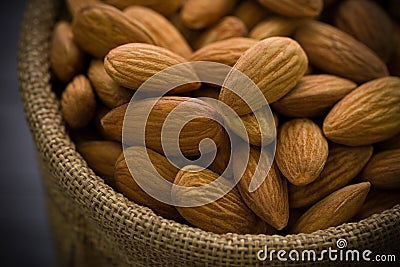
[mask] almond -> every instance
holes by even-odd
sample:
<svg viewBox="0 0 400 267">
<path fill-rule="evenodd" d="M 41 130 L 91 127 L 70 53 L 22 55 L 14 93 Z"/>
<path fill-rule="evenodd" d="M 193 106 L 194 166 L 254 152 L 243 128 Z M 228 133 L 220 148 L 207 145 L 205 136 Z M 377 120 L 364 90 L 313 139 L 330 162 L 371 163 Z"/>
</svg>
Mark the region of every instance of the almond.
<svg viewBox="0 0 400 267">
<path fill-rule="evenodd" d="M 99 58 L 103 57 L 112 49 L 120 45 L 133 42 L 155 43 L 154 41 L 143 25 L 137 21 L 129 18 L 121 11 L 111 6 L 103 4 L 92 4 L 80 10 L 78 14 L 74 18 L 72 28 L 76 42 L 78 43 L 81 48 L 93 56 Z"/>
<path fill-rule="evenodd" d="M 241 1 L 237 7 L 236 7 L 234 12 L 234 16 L 238 17 L 246 26 L 249 30 L 251 29 L 264 18 L 268 15 L 268 11 L 261 6 L 258 2 L 250 0 L 244 0 L 246 1 Z"/>
<path fill-rule="evenodd" d="M 321 12 L 323 8 L 323 0 L 283 0 L 279 1 L 271 0 L 258 0 L 260 3 L 270 10 L 281 15 L 289 17 L 300 18 L 305 18 L 314 17 L 318 16 Z"/>
<path fill-rule="evenodd" d="M 221 143 L 217 149 L 217 151 L 213 162 L 207 168 L 216 173 L 221 175 L 224 174 L 224 177 L 229 178 L 233 178 L 232 163 L 230 162 L 231 158 L 231 155 L 232 151 L 230 139 L 227 133 L 225 136 L 222 140 Z"/>
<path fill-rule="evenodd" d="M 388 72 L 384 62 L 370 49 L 365 45 L 346 33 L 334 27 L 324 23 L 315 21 L 309 21 L 298 28 L 294 37 L 301 45 L 306 52 L 312 64 L 324 71 L 329 73 L 347 78 L 356 82 L 365 82 L 377 78 L 387 76 Z"/>
<path fill-rule="evenodd" d="M 400 78 L 396 77 L 385 77 L 368 82 L 362 85 L 350 93 L 335 105 L 326 117 L 323 125 L 323 129 L 326 137 L 334 142 L 346 145 L 353 146 L 367 145 L 387 139 L 400 132 Z"/>
<path fill-rule="evenodd" d="M 257 41 L 249 38 L 240 37 L 236 37 L 221 41 L 218 41 L 205 46 L 198 50 L 190 56 L 190 61 L 209 61 L 221 63 L 229 66 L 233 66 L 242 55 L 251 47 L 257 43 Z"/>
<path fill-rule="evenodd" d="M 69 11 L 73 18 L 74 17 L 78 14 L 81 9 L 88 5 L 93 4 L 99 3 L 102 1 L 98 0 L 66 0 L 66 4 Z"/>
<path fill-rule="evenodd" d="M 181 16 L 182 20 L 187 27 L 194 29 L 201 29 L 211 25 L 219 20 L 220 18 L 229 13 L 234 6 L 237 0 L 204 0 L 200 1 L 196 0 L 186 0 L 181 10 Z"/>
<path fill-rule="evenodd" d="M 246 75 L 257 85 L 269 103 L 275 102 L 281 98 L 290 91 L 304 74 L 307 68 L 308 62 L 306 54 L 297 42 L 289 38 L 283 37 L 270 37 L 259 42 L 246 51 L 239 59 L 233 67 Z M 265 102 L 265 99 L 261 99 L 255 94 L 249 90 L 243 92 L 247 97 L 252 109 L 237 95 L 227 88 L 223 87 L 220 94 L 220 100 L 229 106 L 240 115 L 244 115 L 261 108 Z M 229 73 L 225 81 L 225 85 L 234 84 L 238 83 L 237 79 L 240 78 L 234 73 Z"/>
<path fill-rule="evenodd" d="M 96 103 L 95 96 L 89 81 L 84 75 L 79 75 L 74 78 L 67 86 L 61 97 L 61 110 L 64 118 L 68 125 L 72 128 L 76 129 L 85 127 L 90 122 L 94 115 L 96 108 Z"/>
<path fill-rule="evenodd" d="M 71 27 L 69 23 L 64 21 L 59 21 L 55 26 L 52 38 L 51 45 L 51 50 L 50 59 L 51 65 L 53 70 L 56 75 L 61 81 L 66 82 L 70 81 L 74 76 L 83 71 L 85 65 L 86 59 L 86 55 L 78 46 L 75 42 Z"/>
<path fill-rule="evenodd" d="M 259 40 L 262 40 L 270 37 L 281 36 L 288 36 L 286 37 L 292 36 L 299 23 L 297 20 L 293 19 L 275 16 L 271 16 L 257 24 L 249 34 L 249 37 Z"/>
<path fill-rule="evenodd" d="M 129 102 L 133 94 L 133 92 L 117 84 L 108 74 L 105 70 L 103 62 L 100 60 L 92 60 L 92 61 L 88 70 L 88 77 L 95 91 L 100 99 L 107 107 L 112 108 L 122 105 Z"/>
<path fill-rule="evenodd" d="M 298 83 L 293 90 L 277 102 L 272 105 L 273 108 L 281 114 L 290 117 L 316 117 L 325 115 L 334 104 L 357 87 L 357 84 L 349 80 L 332 75 L 324 74 L 317 75 L 308 75 L 303 77 Z"/>
<path fill-rule="evenodd" d="M 368 194 L 366 199 L 363 205 L 360 210 L 354 218 L 358 221 L 367 218 L 374 214 L 378 214 L 386 210 L 393 208 L 395 205 L 400 204 L 400 196 L 397 191 L 379 190 L 371 190 Z"/>
<path fill-rule="evenodd" d="M 222 18 L 218 23 L 200 35 L 198 39 L 195 44 L 195 48 L 198 49 L 215 42 L 232 38 L 237 37 L 242 37 L 247 35 L 247 29 L 245 25 L 239 18 L 232 16 L 227 16 Z"/>
<path fill-rule="evenodd" d="M 192 51 L 190 47 L 187 42 L 179 31 L 175 27 L 172 23 L 164 17 L 158 13 L 148 8 L 140 6 L 130 6 L 124 10 L 125 15 L 141 23 L 147 30 L 150 35 L 151 35 L 155 45 L 165 48 L 185 58 L 187 58 L 191 55 Z"/>
<path fill-rule="evenodd" d="M 155 199 L 149 195 L 136 183 L 129 170 L 127 165 L 127 161 L 140 161 L 144 162 L 142 169 L 135 170 L 135 175 L 139 175 L 146 176 L 148 183 L 146 186 L 157 186 L 156 180 L 160 174 L 160 176 L 172 183 L 178 171 L 165 157 L 149 149 L 142 147 L 130 147 L 125 150 L 126 160 L 123 153 L 121 154 L 116 163 L 115 168 L 115 174 L 114 176 L 117 189 L 122 193 L 130 200 L 140 205 L 144 205 L 152 209 L 156 213 L 166 218 L 182 221 L 182 218 L 174 206 L 166 204 Z M 150 167 L 147 161 L 146 154 L 147 154 L 151 161 L 154 168 Z"/>
<path fill-rule="evenodd" d="M 374 51 L 385 62 L 387 62 L 392 52 L 393 46 L 392 22 L 387 13 L 375 2 L 368 0 L 349 0 L 340 4 L 335 19 L 335 23 L 338 28 L 351 35 Z"/>
<path fill-rule="evenodd" d="M 294 233 L 310 233 L 330 227 L 337 226 L 350 220 L 355 216 L 362 206 L 370 188 L 370 183 L 366 182 L 347 186 L 329 195 L 314 205 L 302 215 L 291 231 Z"/>
<path fill-rule="evenodd" d="M 185 0 L 150 0 L 152 1 L 146 0 L 104 0 L 105 3 L 112 5 L 122 10 L 130 6 L 136 6 L 134 5 L 144 6 L 148 8 L 152 9 L 161 14 L 166 16 L 170 16 L 171 15 L 179 9 L 182 5 L 184 1 Z"/>
<path fill-rule="evenodd" d="M 362 179 L 369 181 L 374 188 L 387 189 L 400 189 L 400 149 L 389 150 L 380 152 L 374 155 L 368 163 L 361 175 Z"/>
<path fill-rule="evenodd" d="M 206 231 L 210 231 L 218 234 L 231 233 L 243 234 L 256 233 L 263 233 L 268 234 L 274 231 L 268 226 L 251 211 L 244 203 L 237 188 L 235 187 L 225 195 L 220 187 L 216 186 L 201 195 L 192 195 L 194 192 L 180 190 L 175 193 L 176 200 L 185 199 L 193 199 L 195 202 L 198 198 L 207 199 L 212 199 L 216 196 L 222 195 L 224 196 L 215 201 L 205 205 L 194 207 L 177 207 L 180 214 L 190 223 Z M 174 184 L 184 187 L 199 187 L 210 183 L 217 179 L 219 175 L 209 170 L 205 169 L 200 171 L 198 166 L 188 166 L 178 172 Z"/>
<path fill-rule="evenodd" d="M 313 182 L 304 186 L 295 186 L 289 183 L 289 191 L 290 207 L 293 208 L 305 207 L 313 204 L 320 200 L 329 194 L 341 188 L 350 182 L 355 177 L 359 174 L 372 156 L 373 148 L 372 146 L 351 147 L 336 145 L 332 145 L 329 151 L 329 155 L 324 168 L 318 178 Z"/>
<path fill-rule="evenodd" d="M 164 48 L 152 45 L 140 43 L 132 43 L 117 47 L 109 52 L 105 58 L 104 65 L 107 72 L 115 81 L 126 88 L 137 89 L 148 79 L 159 72 L 172 66 L 186 62 L 184 58 Z M 188 66 L 183 66 L 178 69 L 167 72 L 168 77 L 163 76 L 164 81 L 156 81 L 162 83 L 160 86 L 171 83 L 184 83 L 183 85 L 173 89 L 168 93 L 181 93 L 191 91 L 200 88 L 201 82 L 190 82 L 185 84 L 184 80 L 191 81 L 198 81 L 199 79 L 193 69 Z"/>
<path fill-rule="evenodd" d="M 303 186 L 311 183 L 318 178 L 325 165 L 328 155 L 328 144 L 320 128 L 315 123 L 308 119 L 294 119 L 283 124 L 279 131 L 276 153 L 276 159 L 278 167 L 284 176 L 293 184 L 299 186 Z"/>
<path fill-rule="evenodd" d="M 289 207 L 287 185 L 286 179 L 280 175 L 279 171 L 276 165 L 272 163 L 272 158 L 266 150 L 261 155 L 260 148 L 251 148 L 248 161 L 246 155 L 247 144 L 244 144 L 234 149 L 233 165 L 233 169 L 235 180 L 240 180 L 237 186 L 245 203 L 254 213 L 276 229 L 280 230 L 286 226 L 289 216 Z M 250 185 L 252 181 L 263 181 L 259 187 L 254 191 L 250 192 Z M 245 170 L 242 176 L 241 175 L 241 170 Z M 258 166 L 264 166 L 259 169 Z M 267 166 L 271 166 L 270 170 Z"/>
</svg>

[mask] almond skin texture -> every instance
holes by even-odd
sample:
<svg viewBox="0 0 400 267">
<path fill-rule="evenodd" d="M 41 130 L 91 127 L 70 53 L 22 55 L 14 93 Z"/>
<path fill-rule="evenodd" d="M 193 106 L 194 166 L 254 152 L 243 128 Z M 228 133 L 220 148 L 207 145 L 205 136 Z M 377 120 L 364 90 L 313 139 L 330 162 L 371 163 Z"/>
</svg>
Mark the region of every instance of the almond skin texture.
<svg viewBox="0 0 400 267">
<path fill-rule="evenodd" d="M 147 30 L 152 37 L 154 41 L 155 45 L 165 48 L 185 58 L 187 58 L 191 55 L 192 51 L 190 47 L 185 39 L 179 31 L 165 17 L 154 11 L 148 8 L 139 6 L 130 6 L 124 10 L 124 14 L 130 18 L 136 20 L 142 24 Z"/>
<path fill-rule="evenodd" d="M 196 207 L 177 207 L 180 214 L 190 223 L 204 230 L 219 234 L 230 233 L 246 234 L 251 233 L 270 233 L 274 231 L 259 219 L 244 203 L 236 187 L 225 195 L 217 200 L 208 204 Z M 174 184 L 186 187 L 199 187 L 210 183 L 217 179 L 219 175 L 209 170 L 205 169 L 201 171 L 193 171 L 199 167 L 190 165 L 179 171 L 175 179 Z M 189 196 L 190 192 L 175 193 L 177 199 L 190 197 L 195 199 L 200 197 L 203 199 L 212 198 L 216 195 L 223 195 L 219 187 L 213 187 L 213 189 L 202 195 Z"/>
<path fill-rule="evenodd" d="M 81 48 L 93 56 L 98 58 L 102 58 L 112 49 L 120 45 L 133 42 L 155 43 L 154 41 L 141 23 L 125 16 L 123 12 L 111 6 L 103 4 L 92 4 L 80 10 L 78 14 L 74 18 L 72 27 L 76 42 L 78 43 Z"/>
<path fill-rule="evenodd" d="M 279 1 L 271 0 L 258 0 L 260 3 L 270 10 L 274 12 L 287 17 L 302 18 L 307 18 L 314 17 L 318 16 L 321 12 L 323 8 L 323 0 L 283 0 Z"/>
<path fill-rule="evenodd" d="M 381 152 L 374 155 L 368 163 L 361 175 L 364 180 L 369 181 L 374 188 L 385 189 L 400 189 L 400 149 L 394 149 Z"/>
<path fill-rule="evenodd" d="M 397 191 L 379 190 L 371 190 L 368 194 L 366 199 L 363 205 L 360 210 L 357 214 L 354 219 L 357 221 L 367 218 L 374 214 L 377 214 L 389 209 L 393 208 L 395 205 L 400 204 L 400 195 Z"/>
<path fill-rule="evenodd" d="M 84 75 L 79 75 L 74 78 L 67 86 L 61 97 L 61 110 L 64 118 L 67 123 L 71 128 L 75 129 L 82 128 L 89 124 L 94 115 L 96 108 L 96 103 L 95 96 L 89 81 Z"/>
<path fill-rule="evenodd" d="M 334 142 L 351 146 L 356 146 L 367 145 L 385 140 L 393 136 L 400 131 L 400 78 L 396 77 L 385 77 L 368 82 L 362 85 L 350 93 L 335 105 L 326 117 L 322 127 L 327 138 Z"/>
<path fill-rule="evenodd" d="M 202 34 L 196 42 L 195 48 L 198 49 L 214 42 L 236 37 L 242 37 L 247 35 L 247 29 L 245 25 L 239 18 L 232 16 L 228 16 L 221 19 L 217 24 L 206 31 Z"/>
<path fill-rule="evenodd" d="M 376 78 L 383 77 L 388 75 L 388 71 L 383 61 L 369 48 L 346 33 L 334 27 L 324 23 L 315 21 L 310 21 L 305 23 L 297 29 L 294 37 L 301 45 L 306 52 L 312 64 L 325 72 L 344 77 L 357 82 L 365 82 Z"/>
<path fill-rule="evenodd" d="M 259 40 L 265 39 L 270 37 L 279 36 L 292 36 L 299 23 L 298 20 L 276 16 L 272 16 L 262 21 L 254 27 L 250 33 L 249 32 L 249 37 Z"/>
<path fill-rule="evenodd" d="M 104 65 L 107 72 L 116 82 L 123 86 L 134 90 L 139 88 L 144 82 L 157 73 L 169 67 L 186 62 L 184 58 L 164 48 L 152 45 L 139 43 L 132 43 L 130 44 L 122 45 L 110 51 L 105 58 Z M 199 80 L 194 70 L 189 67 L 181 67 L 179 73 L 176 71 L 169 72 L 169 77 L 162 76 L 169 82 L 180 81 L 186 78 L 192 80 Z M 193 82 L 177 87 L 168 92 L 172 94 L 187 92 L 198 89 L 202 84 L 199 82 Z"/>
<path fill-rule="evenodd" d="M 305 207 L 313 204 L 320 200 L 329 194 L 339 189 L 347 184 L 355 177 L 359 174 L 372 156 L 373 146 L 351 147 L 336 145 L 331 145 L 328 158 L 324 168 L 318 178 L 313 182 L 304 186 L 295 186 L 289 183 L 289 190 L 290 208 L 296 208 Z"/>
<path fill-rule="evenodd" d="M 234 6 L 237 0 L 204 0 L 200 1 L 196 0 L 186 0 L 182 8 L 180 14 L 182 20 L 186 26 L 192 29 L 202 29 L 206 27 L 211 25 L 219 20 L 220 18 L 229 13 Z"/>
<path fill-rule="evenodd" d="M 147 180 L 152 183 L 159 174 L 165 179 L 172 183 L 178 171 L 165 157 L 149 149 L 141 147 L 129 147 L 125 152 L 127 156 L 126 160 L 125 159 L 124 154 L 121 154 L 116 163 L 115 168 L 115 174 L 114 176 L 117 189 L 122 193 L 130 200 L 140 205 L 144 205 L 152 209 L 156 213 L 166 218 L 182 221 L 182 218 L 174 207 L 159 201 L 155 199 L 142 190 L 140 186 L 136 182 L 131 175 L 126 162 L 131 160 L 136 161 L 144 161 L 143 168 L 136 170 L 135 175 L 146 175 Z M 144 156 L 147 153 L 153 165 L 154 169 L 148 167 L 147 160 Z"/>
<path fill-rule="evenodd" d="M 350 220 L 355 216 L 362 206 L 369 191 L 371 183 L 365 182 L 348 186 L 336 191 L 314 205 L 302 215 L 291 231 L 294 233 L 310 233 L 330 227 L 337 226 Z"/>
<path fill-rule="evenodd" d="M 317 179 L 324 167 L 328 156 L 328 144 L 320 128 L 315 123 L 308 119 L 294 119 L 283 124 L 279 130 L 277 147 L 276 150 L 276 160 L 279 168 L 283 175 L 293 184 L 299 186 L 303 186 L 311 183 L 316 179 Z"/>
<path fill-rule="evenodd" d="M 269 103 L 275 102 L 281 98 L 290 91 L 304 74 L 307 68 L 308 62 L 306 54 L 297 42 L 289 38 L 283 37 L 272 37 L 261 41 L 254 45 L 241 56 L 233 67 L 246 75 L 257 85 Z M 229 106 L 240 115 L 244 115 L 252 112 L 243 99 L 228 89 L 223 87 L 220 94 L 220 100 Z M 244 94 L 248 96 L 249 102 L 253 109 L 260 109 L 264 103 L 265 100 L 257 97 L 254 93 L 245 91 Z M 224 83 L 234 84 L 238 77 L 233 73 L 231 76 L 229 73 Z"/>
<path fill-rule="evenodd" d="M 190 61 L 209 61 L 221 63 L 229 66 L 233 66 L 242 55 L 251 47 L 257 43 L 257 41 L 249 38 L 239 37 L 224 40 L 215 42 L 207 45 L 198 50 L 190 56 Z"/>
<path fill-rule="evenodd" d="M 303 77 L 298 83 L 293 90 L 292 90 L 285 96 L 277 102 L 272 105 L 273 108 L 281 114 L 290 117 L 315 117 L 325 115 L 333 105 L 357 87 L 357 84 L 349 80 L 332 75 L 324 74 L 317 75 L 308 75 Z"/>
<path fill-rule="evenodd" d="M 366 45 L 371 49 L 377 53 L 384 62 L 387 62 L 392 52 L 393 44 L 393 35 L 392 33 L 393 29 L 391 19 L 377 3 L 369 0 L 350 0 L 343 2 L 339 7 L 335 19 L 335 23 L 338 28 L 346 32 L 354 37 L 358 40 Z"/>
<path fill-rule="evenodd" d="M 53 70 L 56 75 L 61 81 L 66 82 L 70 81 L 74 76 L 83 71 L 86 60 L 86 55 L 78 46 L 75 42 L 74 38 L 70 24 L 64 21 L 59 21 L 55 26 L 52 38 L 51 47 L 51 53 L 50 57 L 51 65 Z"/>
<path fill-rule="evenodd" d="M 144 6 L 148 8 L 152 9 L 161 14 L 165 16 L 169 16 L 173 14 L 175 12 L 182 6 L 183 2 L 183 0 L 150 0 L 152 1 L 146 0 L 104 0 L 105 3 L 112 5 L 122 10 L 130 6 Z"/>
<path fill-rule="evenodd" d="M 93 60 L 90 65 L 88 72 L 88 77 L 96 93 L 100 99 L 107 107 L 112 108 L 122 105 L 129 102 L 133 94 L 133 92 L 121 86 L 114 81 L 108 74 L 105 70 L 103 62 L 100 60 Z"/>
<path fill-rule="evenodd" d="M 234 15 L 235 16 L 242 20 L 243 22 L 249 30 L 251 29 L 264 18 L 268 15 L 269 12 L 261 6 L 258 2 L 250 0 L 244 0 L 246 1 L 241 1 L 237 7 L 235 8 Z"/>
<path fill-rule="evenodd" d="M 261 154 L 259 148 L 251 148 L 248 162 L 246 162 L 246 158 L 244 154 L 246 150 L 247 144 L 243 144 L 242 146 L 235 148 L 233 162 L 233 171 L 236 179 L 240 179 L 240 180 L 237 186 L 242 197 L 247 206 L 258 216 L 268 223 L 270 225 L 279 230 L 283 229 L 287 224 L 289 216 L 289 207 L 287 185 L 286 179 L 280 175 L 280 173 L 276 165 L 272 164 L 271 169 L 263 168 L 256 175 L 255 173 L 258 165 L 265 166 L 270 166 L 272 158 L 268 155 L 265 157 L 260 158 Z M 249 186 L 252 180 L 258 181 L 263 180 L 262 184 L 254 192 L 249 192 Z M 239 172 L 245 168 L 243 175 Z"/>
</svg>

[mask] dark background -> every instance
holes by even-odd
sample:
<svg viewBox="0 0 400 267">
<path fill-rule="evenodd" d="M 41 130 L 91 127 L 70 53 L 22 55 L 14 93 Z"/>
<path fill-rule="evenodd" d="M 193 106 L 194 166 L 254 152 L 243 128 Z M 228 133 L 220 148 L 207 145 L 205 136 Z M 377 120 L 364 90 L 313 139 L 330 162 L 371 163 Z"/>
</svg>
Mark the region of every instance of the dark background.
<svg viewBox="0 0 400 267">
<path fill-rule="evenodd" d="M 0 256 L 1 266 L 39 266 L 43 267 L 55 266 L 54 254 L 45 205 L 43 186 L 38 169 L 33 141 L 26 123 L 19 94 L 17 66 L 17 54 L 19 34 L 23 11 L 27 1 L 19 0 L 3 1 L 0 18 L 1 31 L 0 48 L 0 152 Z"/>
</svg>

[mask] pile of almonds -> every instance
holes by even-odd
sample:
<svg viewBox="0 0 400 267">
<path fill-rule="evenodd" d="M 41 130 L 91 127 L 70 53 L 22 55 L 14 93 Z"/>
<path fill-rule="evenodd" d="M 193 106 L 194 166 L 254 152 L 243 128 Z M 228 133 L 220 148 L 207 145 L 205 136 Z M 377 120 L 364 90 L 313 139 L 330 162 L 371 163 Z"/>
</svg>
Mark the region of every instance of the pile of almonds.
<svg viewBox="0 0 400 267">
<path fill-rule="evenodd" d="M 61 104 L 62 114 L 79 151 L 90 167 L 110 185 L 134 202 L 148 207 L 161 216 L 217 233 L 268 234 L 306 233 L 366 218 L 400 203 L 400 77 L 400 42 L 400 1 L 348 0 L 123 0 L 67 0 L 68 15 L 59 20 L 55 26 L 52 40 L 51 61 L 55 84 L 62 85 Z M 258 87 L 270 105 L 275 125 L 256 119 L 267 115 L 264 107 L 253 112 L 233 91 L 199 82 L 190 83 L 174 89 L 156 103 L 146 124 L 146 147 L 131 146 L 122 153 L 122 125 L 129 101 L 137 89 L 154 74 L 178 64 L 192 61 L 209 61 L 225 64 L 246 74 Z M 228 193 L 214 202 L 196 207 L 175 207 L 156 200 L 141 189 L 132 177 L 127 165 L 131 161 L 141 162 L 148 155 L 158 173 L 170 182 L 181 186 L 196 187 L 211 183 L 226 170 L 231 153 L 233 161 L 225 175 L 240 178 L 239 183 Z M 179 143 L 184 157 L 193 158 L 200 156 L 199 143 L 206 138 L 212 139 L 217 147 L 215 161 L 205 169 L 196 172 L 196 166 L 176 167 L 164 156 L 160 136 L 163 123 L 173 109 L 189 99 L 190 103 L 183 112 L 204 116 L 189 122 L 181 131 Z M 229 139 L 222 126 L 212 119 L 219 115 L 218 108 L 198 97 L 214 98 L 228 105 L 240 116 L 251 144 L 248 161 L 241 155 L 245 148 L 241 146 L 231 149 Z M 249 192 L 249 185 L 257 167 L 270 164 L 272 168 L 260 169 L 265 179 L 255 191 Z M 276 157 L 261 157 L 262 145 L 271 143 L 277 126 Z M 145 168 L 134 171 L 150 180 L 155 173 Z M 136 108 L 148 108 L 149 101 L 143 99 Z M 237 168 L 242 165 L 247 167 L 241 177 Z M 227 124 L 235 131 L 235 122 Z"/>
</svg>

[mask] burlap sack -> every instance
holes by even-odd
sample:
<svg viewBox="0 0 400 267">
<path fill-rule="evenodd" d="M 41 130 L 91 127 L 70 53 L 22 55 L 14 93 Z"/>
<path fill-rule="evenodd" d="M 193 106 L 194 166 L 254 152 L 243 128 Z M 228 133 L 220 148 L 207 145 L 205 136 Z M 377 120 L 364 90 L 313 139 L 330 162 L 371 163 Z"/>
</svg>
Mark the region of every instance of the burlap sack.
<svg viewBox="0 0 400 267">
<path fill-rule="evenodd" d="M 20 42 L 19 57 L 19 73 L 21 93 L 27 120 L 36 144 L 43 171 L 43 177 L 47 192 L 48 206 L 53 231 L 62 266 L 256 266 L 261 265 L 284 266 L 309 266 L 316 263 L 305 261 L 279 261 L 279 259 L 262 261 L 257 259 L 257 252 L 267 245 L 269 250 L 297 250 L 312 249 L 318 253 L 329 247 L 336 248 L 336 241 L 342 237 L 348 242 L 346 249 L 370 250 L 376 253 L 384 253 L 400 246 L 400 205 L 357 223 L 351 223 L 310 234 L 279 236 L 226 234 L 220 235 L 206 232 L 165 219 L 154 214 L 150 209 L 134 204 L 105 184 L 101 178 L 97 177 L 78 153 L 68 135 L 61 116 L 59 101 L 52 91 L 49 67 L 49 41 L 53 26 L 58 14 L 60 3 L 53 0 L 31 0 L 26 10 Z M 342 262 L 330 262 L 325 258 L 325 265 L 346 265 Z"/>
</svg>

